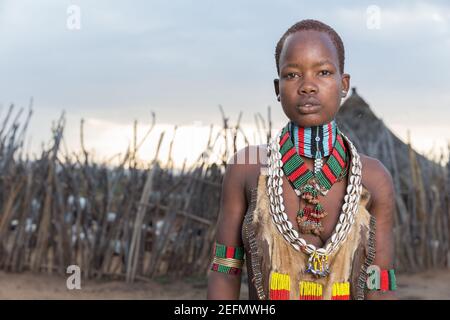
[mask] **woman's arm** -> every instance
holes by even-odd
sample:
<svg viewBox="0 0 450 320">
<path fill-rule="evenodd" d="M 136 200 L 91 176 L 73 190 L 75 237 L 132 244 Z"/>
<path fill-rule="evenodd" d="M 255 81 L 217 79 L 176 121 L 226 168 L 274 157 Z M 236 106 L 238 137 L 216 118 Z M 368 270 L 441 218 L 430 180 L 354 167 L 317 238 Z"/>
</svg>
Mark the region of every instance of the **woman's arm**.
<svg viewBox="0 0 450 320">
<path fill-rule="evenodd" d="M 237 163 L 237 159 L 243 159 L 236 155 L 241 152 L 245 152 L 246 148 L 241 150 L 231 158 L 228 162 L 223 180 L 220 209 L 216 233 L 216 241 L 221 244 L 233 247 L 243 247 L 241 236 L 241 229 L 244 216 L 247 209 L 247 204 L 245 192 L 245 177 L 246 173 L 245 164 Z M 208 288 L 207 299 L 239 299 L 241 280 L 241 275 L 234 275 L 222 273 L 214 271 L 210 271 L 208 282 Z"/>
<path fill-rule="evenodd" d="M 366 157 L 362 168 L 367 175 L 365 186 L 370 190 L 372 201 L 369 210 L 372 215 L 376 218 L 376 230 L 375 234 L 376 250 L 375 258 L 373 264 L 384 270 L 394 269 L 395 239 L 393 231 L 395 208 L 395 192 L 391 175 L 379 160 Z M 397 299 L 395 291 L 391 291 L 383 292 L 378 290 L 376 291 L 370 291 L 367 296 L 367 299 Z"/>
</svg>

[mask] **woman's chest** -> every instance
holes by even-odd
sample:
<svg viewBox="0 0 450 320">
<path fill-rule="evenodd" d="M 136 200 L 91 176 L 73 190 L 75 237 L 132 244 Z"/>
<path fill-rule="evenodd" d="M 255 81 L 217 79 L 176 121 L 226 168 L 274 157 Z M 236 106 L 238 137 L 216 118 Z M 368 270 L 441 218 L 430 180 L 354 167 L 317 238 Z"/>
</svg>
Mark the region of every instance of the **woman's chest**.
<svg viewBox="0 0 450 320">
<path fill-rule="evenodd" d="M 293 186 L 284 175 L 282 188 L 283 190 L 282 196 L 286 214 L 294 229 L 300 233 L 301 237 L 305 239 L 307 243 L 313 244 L 317 247 L 322 247 L 326 241 L 330 238 L 334 231 L 340 214 L 346 192 L 347 180 L 346 178 L 335 183 L 325 196 L 319 195 L 318 200 L 320 204 L 326 212 L 326 216 L 320 219 L 323 229 L 319 236 L 309 233 L 302 233 L 300 230 L 297 219 L 298 215 L 306 207 L 306 202 L 295 193 Z M 252 192 L 250 189 L 248 199 L 250 200 Z M 262 190 L 257 191 L 261 192 Z"/>
<path fill-rule="evenodd" d="M 283 177 L 283 192 L 282 196 L 284 201 L 285 211 L 294 228 L 298 231 L 307 242 L 313 244 L 317 247 L 322 247 L 327 240 L 331 237 L 338 221 L 339 216 L 343 204 L 346 191 L 347 179 L 344 179 L 335 183 L 325 196 L 319 195 L 318 198 L 318 202 L 323 208 L 325 212 L 325 216 L 320 219 L 323 229 L 318 236 L 310 233 L 301 233 L 297 222 L 297 218 L 305 206 L 311 207 L 311 205 L 307 205 L 305 200 L 303 199 L 295 193 L 294 188 L 289 182 L 286 177 Z"/>
</svg>

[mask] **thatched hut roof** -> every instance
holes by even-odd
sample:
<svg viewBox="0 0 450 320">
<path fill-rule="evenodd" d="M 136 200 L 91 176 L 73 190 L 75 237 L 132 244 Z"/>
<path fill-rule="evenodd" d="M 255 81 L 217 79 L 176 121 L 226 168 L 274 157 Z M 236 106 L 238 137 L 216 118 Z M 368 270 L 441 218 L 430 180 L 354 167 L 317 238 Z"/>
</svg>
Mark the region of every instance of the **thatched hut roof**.
<svg viewBox="0 0 450 320">
<path fill-rule="evenodd" d="M 410 174 L 409 150 L 410 146 L 398 138 L 384 123 L 381 119 L 377 117 L 368 104 L 358 93 L 355 87 L 353 87 L 351 95 L 342 105 L 336 117 L 339 128 L 353 141 L 359 152 L 378 159 L 394 174 L 397 170 L 403 183 L 407 183 L 407 178 Z M 412 150 L 419 164 L 422 169 L 424 178 L 431 173 L 427 171 L 438 165 L 413 150 Z"/>
</svg>

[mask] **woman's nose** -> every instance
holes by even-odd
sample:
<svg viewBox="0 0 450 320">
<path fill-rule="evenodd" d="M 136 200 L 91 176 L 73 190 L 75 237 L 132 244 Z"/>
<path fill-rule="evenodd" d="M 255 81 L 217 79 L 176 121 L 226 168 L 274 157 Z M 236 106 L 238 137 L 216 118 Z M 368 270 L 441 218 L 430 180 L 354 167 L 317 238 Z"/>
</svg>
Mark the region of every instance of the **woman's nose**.
<svg viewBox="0 0 450 320">
<path fill-rule="evenodd" d="M 313 94 L 317 93 L 317 86 L 313 83 L 310 81 L 304 81 L 304 82 L 299 88 L 299 93 L 302 94 Z"/>
</svg>

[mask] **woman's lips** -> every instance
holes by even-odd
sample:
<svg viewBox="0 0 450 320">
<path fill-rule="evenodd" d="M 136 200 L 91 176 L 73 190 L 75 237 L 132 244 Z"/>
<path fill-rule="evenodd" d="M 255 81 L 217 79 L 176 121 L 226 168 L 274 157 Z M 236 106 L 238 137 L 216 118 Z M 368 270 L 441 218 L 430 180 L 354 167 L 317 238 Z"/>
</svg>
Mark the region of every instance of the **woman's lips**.
<svg viewBox="0 0 450 320">
<path fill-rule="evenodd" d="M 320 108 L 321 110 L 321 105 L 319 104 L 315 104 L 305 103 L 307 104 L 299 105 L 297 106 L 297 110 L 302 114 L 313 114 L 319 112 Z"/>
</svg>

